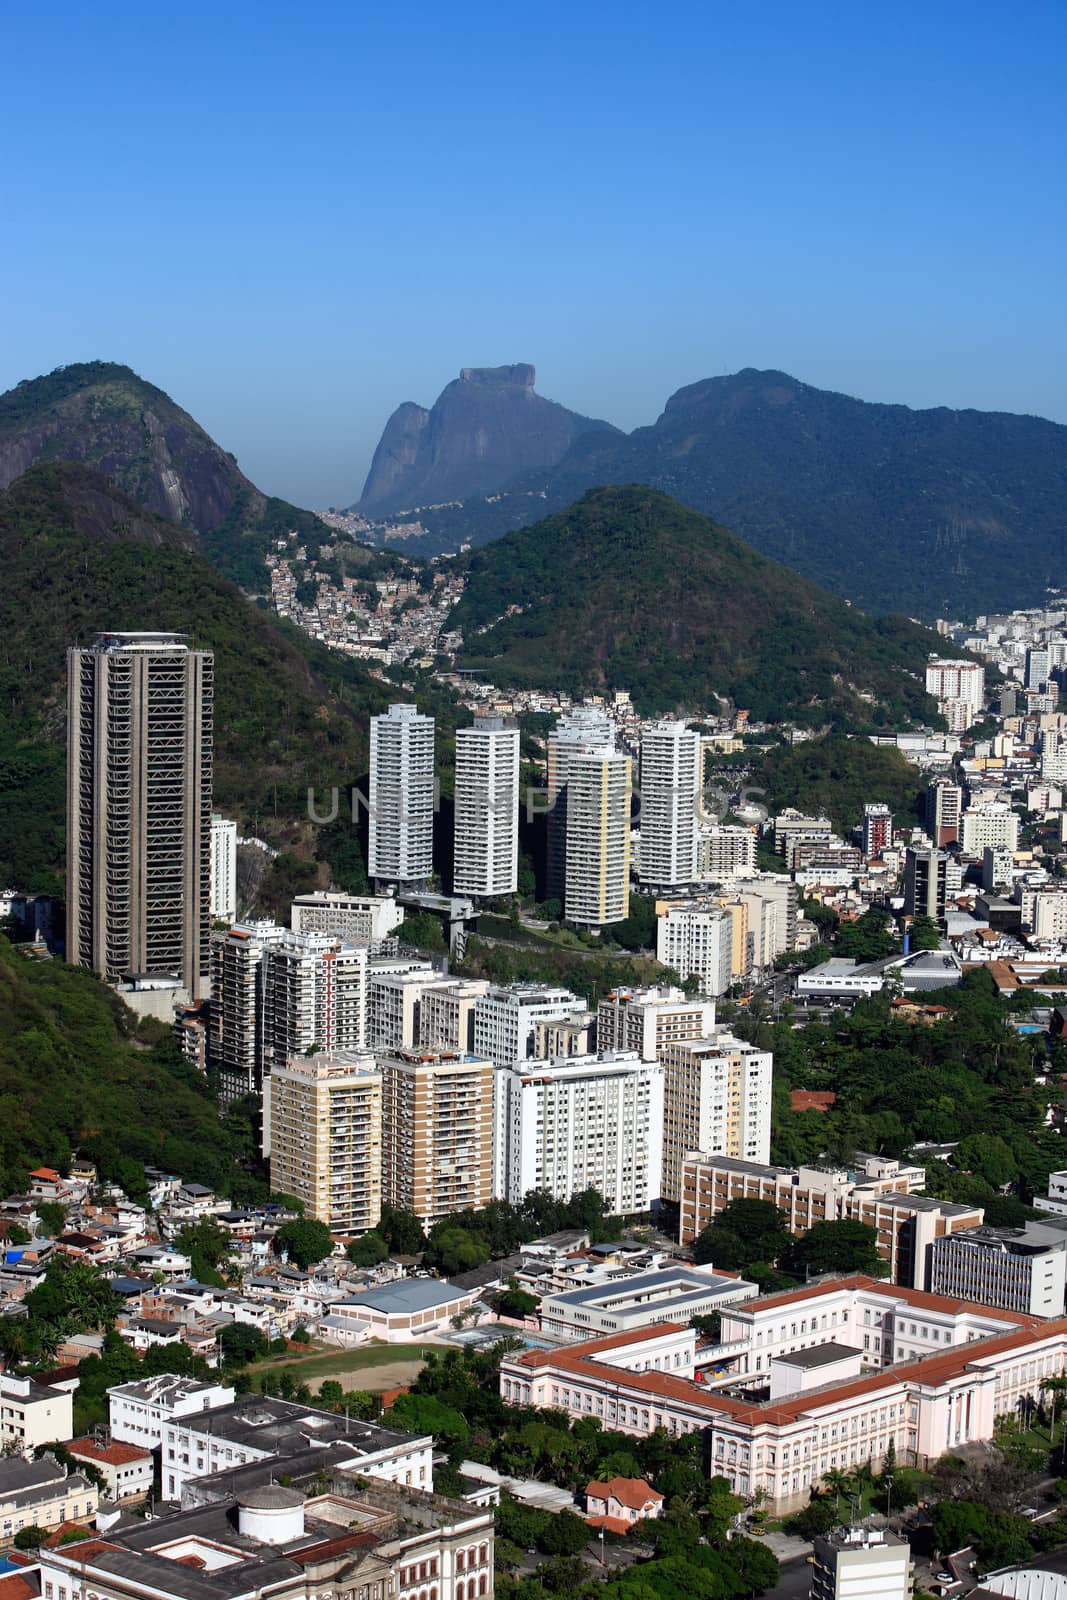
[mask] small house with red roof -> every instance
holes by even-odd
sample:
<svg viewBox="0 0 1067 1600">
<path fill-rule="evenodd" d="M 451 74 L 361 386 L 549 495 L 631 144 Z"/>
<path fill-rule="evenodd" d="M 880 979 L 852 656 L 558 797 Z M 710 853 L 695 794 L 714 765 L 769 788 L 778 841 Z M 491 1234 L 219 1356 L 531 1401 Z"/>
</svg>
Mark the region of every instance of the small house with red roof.
<svg viewBox="0 0 1067 1600">
<path fill-rule="evenodd" d="M 606 1481 L 592 1480 L 585 1491 L 587 1519 L 594 1525 L 614 1532 L 627 1533 L 635 1523 L 660 1516 L 665 1498 L 642 1479 L 616 1477 Z"/>
</svg>

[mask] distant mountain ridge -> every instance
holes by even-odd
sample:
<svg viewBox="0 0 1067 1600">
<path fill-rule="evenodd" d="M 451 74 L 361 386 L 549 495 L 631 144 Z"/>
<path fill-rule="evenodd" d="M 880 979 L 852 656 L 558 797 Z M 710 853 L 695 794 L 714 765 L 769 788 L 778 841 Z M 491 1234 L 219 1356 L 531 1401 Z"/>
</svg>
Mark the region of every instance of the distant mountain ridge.
<svg viewBox="0 0 1067 1600">
<path fill-rule="evenodd" d="M 311 554 L 336 536 L 317 516 L 262 492 L 241 472 L 233 455 L 217 444 L 196 421 L 165 393 L 122 364 L 97 361 L 73 364 L 20 384 L 0 396 L 0 490 L 41 461 L 66 460 L 84 463 L 151 512 L 193 532 L 202 551 L 227 575 L 252 590 L 263 590 L 266 578 L 263 559 L 274 538 L 296 530 Z M 368 550 L 365 561 L 372 567 L 378 559 Z"/>
<path fill-rule="evenodd" d="M 535 393 L 535 367 L 522 363 L 492 368 L 464 368 L 429 409 L 410 401 L 402 403 L 387 421 L 357 507 L 362 513 L 377 513 L 492 493 L 518 474 L 554 468 L 577 439 L 590 428 L 614 431 L 608 424 L 583 417 Z"/>
<path fill-rule="evenodd" d="M 754 550 L 728 530 L 653 489 L 631 485 L 592 490 L 567 509 L 454 560 L 468 583 L 448 622 L 464 636 L 458 663 L 503 686 L 551 687 L 575 694 L 629 689 L 641 711 L 689 713 L 714 707 L 719 698 L 750 711 L 755 720 L 790 720 L 809 727 L 938 723 L 936 705 L 925 693 L 923 671 L 928 654 L 944 647 L 937 635 L 900 617 L 872 618 Z"/>
<path fill-rule="evenodd" d="M 654 424 L 629 434 L 587 428 L 552 469 L 518 475 L 491 501 L 470 498 L 464 505 L 419 514 L 430 537 L 405 542 L 405 552 L 425 554 L 486 542 L 574 501 L 593 486 L 644 483 L 714 517 L 763 552 L 872 611 L 902 610 L 918 616 L 965 615 L 1039 602 L 1047 586 L 1062 583 L 1067 551 L 1067 427 L 1038 417 L 943 408 L 925 410 L 863 401 L 805 384 L 780 371 L 745 369 L 735 374 L 703 380 L 675 392 Z"/>
</svg>

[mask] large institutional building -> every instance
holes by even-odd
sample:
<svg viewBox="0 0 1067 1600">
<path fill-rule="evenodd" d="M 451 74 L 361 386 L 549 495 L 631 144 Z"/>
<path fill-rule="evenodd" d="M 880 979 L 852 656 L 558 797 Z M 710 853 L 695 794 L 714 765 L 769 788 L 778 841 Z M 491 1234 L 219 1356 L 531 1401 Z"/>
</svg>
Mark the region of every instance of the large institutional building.
<svg viewBox="0 0 1067 1600">
<path fill-rule="evenodd" d="M 213 689 L 212 653 L 190 648 L 185 636 L 169 633 L 119 632 L 98 635 L 93 646 L 68 650 L 67 805 L 67 959 L 115 982 L 134 975 L 177 976 L 190 997 L 197 995 L 207 966 L 210 922 Z"/>
</svg>

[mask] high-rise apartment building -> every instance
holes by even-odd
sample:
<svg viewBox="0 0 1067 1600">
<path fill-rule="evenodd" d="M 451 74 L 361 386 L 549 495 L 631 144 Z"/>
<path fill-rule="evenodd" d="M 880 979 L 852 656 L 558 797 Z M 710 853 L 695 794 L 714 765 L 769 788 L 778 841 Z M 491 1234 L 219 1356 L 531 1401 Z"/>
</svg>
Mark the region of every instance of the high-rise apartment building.
<svg viewBox="0 0 1067 1600">
<path fill-rule="evenodd" d="M 538 1023 L 567 1017 L 583 1008 L 583 1001 L 575 994 L 561 985 L 526 983 L 493 986 L 474 1002 L 473 1045 L 475 1054 L 502 1065 L 534 1059 L 537 1054 L 536 1031 Z"/>
<path fill-rule="evenodd" d="M 225 1104 L 262 1090 L 263 1055 L 262 958 L 265 950 L 281 942 L 287 931 L 274 922 L 266 919 L 235 924 L 228 931 L 213 934 L 211 944 L 211 995 L 209 1045 L 210 1064 L 218 1072 L 220 1097 Z"/>
<path fill-rule="evenodd" d="M 329 934 L 284 932 L 283 937 L 264 948 L 261 965 L 263 1079 L 292 1057 L 319 1050 L 363 1050 L 366 1044 L 367 949 L 344 944 Z"/>
<path fill-rule="evenodd" d="M 680 1201 L 682 1162 L 690 1152 L 731 1156 L 746 1161 L 767 1163 L 769 1156 L 773 1056 L 721 1030 L 704 1039 L 680 1041 L 666 1045 L 661 1057 L 664 1067 L 664 1128 L 662 1198 L 676 1203 Z"/>
<path fill-rule="evenodd" d="M 428 993 L 437 988 L 451 987 L 455 982 L 426 962 L 403 970 L 402 963 L 376 962 L 368 968 L 367 991 L 367 1024 L 366 1035 L 368 1047 L 375 1050 L 396 1050 L 415 1049 L 420 1045 L 422 1005 Z"/>
<path fill-rule="evenodd" d="M 940 922 L 944 920 L 950 857 L 942 850 L 918 850 L 909 848 L 905 855 L 904 912 L 907 916 L 926 916 Z"/>
<path fill-rule="evenodd" d="M 565 893 L 567 789 L 570 762 L 574 754 L 600 748 L 615 749 L 615 729 L 612 721 L 600 708 L 579 707 L 561 716 L 548 735 L 546 750 L 546 796 L 548 806 L 546 836 L 546 867 L 547 895 L 563 899 Z"/>
<path fill-rule="evenodd" d="M 866 804 L 864 808 L 861 847 L 863 855 L 867 860 L 876 857 L 892 845 L 893 831 L 893 814 L 888 805 L 876 802 Z"/>
<path fill-rule="evenodd" d="M 703 995 L 721 996 L 729 989 L 732 979 L 733 920 L 724 908 L 712 902 L 702 901 L 663 907 L 657 918 L 657 960 L 683 979 L 697 978 Z"/>
<path fill-rule="evenodd" d="M 317 890 L 297 897 L 291 904 L 290 921 L 294 932 L 319 932 L 335 935 L 347 943 L 377 947 L 396 932 L 404 918 L 404 907 L 392 896 L 355 895 L 330 891 Z"/>
<path fill-rule="evenodd" d="M 333 1232 L 362 1233 L 374 1228 L 380 1220 L 382 1201 L 382 1077 L 373 1056 L 357 1051 L 340 1050 L 293 1058 L 272 1070 L 270 1090 L 270 1181 L 275 1192 L 293 1195 L 304 1202 L 305 1214 L 326 1224 Z"/>
<path fill-rule="evenodd" d="M 490 985 L 486 980 L 456 979 L 424 989 L 419 1006 L 419 1047 L 427 1048 L 474 1051 L 474 1021 L 476 1004 L 488 992 Z"/>
<path fill-rule="evenodd" d="M 371 718 L 368 874 L 375 882 L 411 886 L 424 885 L 432 875 L 433 827 L 435 792 L 434 757 L 434 718 L 420 714 L 414 704 L 393 704 L 386 713 Z"/>
<path fill-rule="evenodd" d="M 930 657 L 926 667 L 926 691 L 937 700 L 940 713 L 946 718 L 951 733 L 963 732 L 980 717 L 984 703 L 985 691 L 985 670 L 981 663 Z"/>
<path fill-rule="evenodd" d="M 1025 688 L 1042 691 L 1046 688 L 1052 671 L 1052 653 L 1048 646 L 1029 646 L 1026 651 L 1025 664 Z"/>
<path fill-rule="evenodd" d="M 454 856 L 453 889 L 456 894 L 489 897 L 514 894 L 517 888 L 520 731 L 501 717 L 477 717 L 473 726 L 456 731 L 454 805 Z"/>
<path fill-rule="evenodd" d="M 927 788 L 925 798 L 925 827 L 935 846 L 941 849 L 958 841 L 963 803 L 963 791 L 961 786 L 946 778 L 937 778 Z"/>
<path fill-rule="evenodd" d="M 1019 816 L 1006 802 L 989 803 L 969 806 L 963 813 L 961 821 L 961 844 L 964 854 L 981 856 L 986 847 L 1014 852 L 1018 848 Z"/>
<path fill-rule="evenodd" d="M 697 879 L 698 798 L 701 785 L 701 742 L 699 734 L 680 721 L 663 721 L 650 726 L 642 735 L 640 750 L 640 842 L 639 875 L 642 884 L 668 889 L 688 886 Z"/>
<path fill-rule="evenodd" d="M 383 1204 L 413 1212 L 426 1226 L 454 1212 L 486 1205 L 492 1194 L 493 1136 L 493 1063 L 462 1051 L 399 1051 L 378 1057 L 383 1083 Z"/>
<path fill-rule="evenodd" d="M 184 636 L 170 633 L 118 632 L 98 635 L 93 646 L 68 650 L 67 793 L 67 960 L 115 982 L 133 974 L 178 975 L 190 996 L 197 996 L 207 967 L 210 923 L 213 690 L 213 654 L 190 648 Z"/>
<path fill-rule="evenodd" d="M 237 916 L 237 824 L 217 814 L 212 814 L 210 829 L 210 920 L 232 923 Z"/>
<path fill-rule="evenodd" d="M 643 1061 L 663 1060 L 662 1052 L 668 1043 L 704 1037 L 713 1031 L 715 1023 L 715 1005 L 709 999 L 686 996 L 681 989 L 667 985 L 642 989 L 618 988 L 600 1000 L 597 1012 L 597 1044 L 600 1051 L 636 1051 Z"/>
<path fill-rule="evenodd" d="M 596 928 L 626 919 L 629 907 L 631 760 L 627 755 L 606 747 L 570 756 L 567 783 L 564 913 L 568 921 Z"/>
<path fill-rule="evenodd" d="M 634 1051 L 591 1055 L 501 1067 L 495 1074 L 494 1195 L 518 1205 L 530 1190 L 546 1191 L 561 1201 L 592 1187 L 603 1196 L 612 1215 L 646 1212 L 659 1197 L 663 1122 L 663 1067 L 645 1061 Z"/>
<path fill-rule="evenodd" d="M 757 872 L 758 833 L 754 827 L 737 824 L 721 825 L 703 826 L 698 833 L 697 850 L 697 876 L 701 882 L 717 882 L 735 876 L 751 876 Z"/>
</svg>

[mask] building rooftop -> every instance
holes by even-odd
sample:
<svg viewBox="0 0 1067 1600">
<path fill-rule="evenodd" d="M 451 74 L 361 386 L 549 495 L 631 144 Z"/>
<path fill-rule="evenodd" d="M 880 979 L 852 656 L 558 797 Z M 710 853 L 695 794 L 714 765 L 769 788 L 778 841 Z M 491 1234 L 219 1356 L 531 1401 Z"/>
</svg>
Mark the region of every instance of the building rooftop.
<svg viewBox="0 0 1067 1600">
<path fill-rule="evenodd" d="M 859 1348 L 834 1341 L 829 1341 L 822 1344 L 776 1356 L 774 1361 L 806 1370 L 812 1370 L 848 1359 L 859 1357 L 863 1354 Z"/>
<path fill-rule="evenodd" d="M 384 1314 L 421 1311 L 436 1308 L 462 1297 L 465 1292 L 463 1288 L 448 1281 L 409 1279 L 377 1287 L 355 1296 L 345 1303 L 357 1309 L 368 1306 Z"/>
<path fill-rule="evenodd" d="M 174 1419 L 176 1426 L 276 1455 L 296 1453 L 316 1443 L 326 1445 L 341 1441 L 354 1453 L 368 1455 L 400 1445 L 413 1444 L 414 1436 L 408 1433 L 268 1396 L 246 1394 L 232 1404 Z"/>
</svg>

